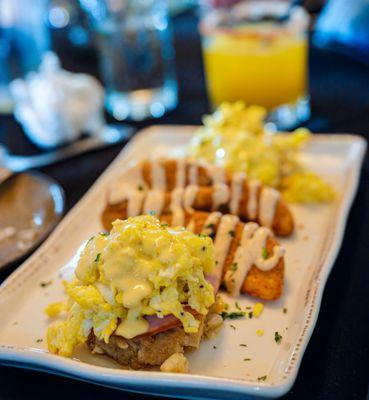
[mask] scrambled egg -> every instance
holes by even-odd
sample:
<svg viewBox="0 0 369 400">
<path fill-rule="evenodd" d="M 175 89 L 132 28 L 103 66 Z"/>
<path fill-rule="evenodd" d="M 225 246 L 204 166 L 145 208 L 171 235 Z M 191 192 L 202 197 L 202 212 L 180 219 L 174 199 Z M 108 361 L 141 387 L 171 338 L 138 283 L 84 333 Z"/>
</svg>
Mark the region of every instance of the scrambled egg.
<svg viewBox="0 0 369 400">
<path fill-rule="evenodd" d="M 110 234 L 99 234 L 89 240 L 81 254 L 75 273 L 75 279 L 71 282 L 63 282 L 68 296 L 67 302 L 50 304 L 45 310 L 50 317 L 64 311 L 68 312 L 65 320 L 52 323 L 47 330 L 47 343 L 50 351 L 65 356 L 70 356 L 75 346 L 86 341 L 91 329 L 97 337 L 108 343 L 110 336 L 114 333 L 129 339 L 148 331 L 149 322 L 143 317 L 156 314 L 160 318 L 171 313 L 180 320 L 186 332 L 198 332 L 199 321 L 189 312 L 185 310 L 184 305 L 188 305 L 199 313 L 205 315 L 214 301 L 213 287 L 205 280 L 204 274 L 210 273 L 214 266 L 214 250 L 211 237 L 196 235 L 182 228 L 171 229 L 152 216 L 146 215 L 115 221 Z"/>
<path fill-rule="evenodd" d="M 314 173 L 305 171 L 299 162 L 299 151 L 310 138 L 310 132 L 304 128 L 300 128 L 291 133 L 276 134 L 268 130 L 264 122 L 267 113 L 264 108 L 257 106 L 246 107 L 243 102 L 223 103 L 213 115 L 204 116 L 203 125 L 194 136 L 189 148 L 189 155 L 197 159 L 223 166 L 230 171 L 243 171 L 251 178 L 258 179 L 265 184 L 279 189 L 288 201 L 305 203 L 331 201 L 334 197 L 333 190 L 320 178 Z"/>
</svg>

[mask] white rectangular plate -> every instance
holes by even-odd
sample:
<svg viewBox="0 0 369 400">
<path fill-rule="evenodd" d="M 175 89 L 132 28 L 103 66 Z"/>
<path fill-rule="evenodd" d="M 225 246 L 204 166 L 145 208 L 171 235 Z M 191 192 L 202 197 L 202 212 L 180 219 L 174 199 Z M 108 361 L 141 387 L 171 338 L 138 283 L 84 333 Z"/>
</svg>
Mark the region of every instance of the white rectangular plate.
<svg viewBox="0 0 369 400">
<path fill-rule="evenodd" d="M 316 322 L 324 286 L 341 244 L 348 212 L 356 192 L 361 166 L 367 143 L 361 138 L 353 135 L 314 135 L 310 144 L 303 154 L 303 161 L 333 184 L 339 194 L 337 200 L 333 204 L 314 206 L 292 206 L 297 228 L 293 237 L 281 240 L 287 251 L 286 260 L 286 281 L 284 293 L 280 300 L 266 304 L 263 314 L 258 318 L 226 321 L 222 330 L 214 340 L 203 342 L 199 350 L 189 354 L 191 367 L 190 374 L 174 374 L 125 370 L 105 356 L 90 355 L 82 345 L 72 360 L 47 353 L 44 336 L 49 321 L 43 313 L 44 308 L 49 302 L 61 300 L 64 296 L 58 273 L 59 269 L 71 258 L 81 243 L 103 228 L 99 218 L 105 205 L 106 188 L 125 167 L 129 161 L 155 155 L 181 154 L 193 133 L 194 127 L 162 126 L 146 129 L 136 136 L 84 197 L 64 219 L 45 243 L 0 286 L 0 363 L 46 371 L 117 388 L 161 395 L 170 395 L 186 398 L 235 398 L 247 394 L 258 396 L 277 397 L 287 392 L 294 383 L 302 357 Z M 235 300 L 243 307 L 255 305 L 255 299 L 245 296 L 232 300 L 224 295 L 232 310 Z M 275 331 L 283 336 L 281 343 L 277 344 L 274 339 Z M 257 329 L 265 330 L 263 336 L 256 336 Z M 49 286 L 43 287 L 40 282 L 50 282 Z M 265 381 L 257 379 L 265 376 Z"/>
</svg>

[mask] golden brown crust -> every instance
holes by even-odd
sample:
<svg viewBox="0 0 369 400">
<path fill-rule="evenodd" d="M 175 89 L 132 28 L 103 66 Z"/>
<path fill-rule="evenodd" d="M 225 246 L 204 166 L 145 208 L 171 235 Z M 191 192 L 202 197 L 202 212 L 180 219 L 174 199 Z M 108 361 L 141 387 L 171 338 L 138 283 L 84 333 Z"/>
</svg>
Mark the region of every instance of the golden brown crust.
<svg viewBox="0 0 369 400">
<path fill-rule="evenodd" d="M 294 224 L 292 214 L 284 201 L 281 198 L 277 203 L 275 216 L 272 228 L 276 235 L 281 236 L 288 236 L 293 232 Z M 127 219 L 127 199 L 117 204 L 107 204 L 103 212 L 102 218 L 105 229 L 110 229 L 111 223 L 116 219 Z M 211 211 L 213 187 L 200 187 L 197 193 L 193 206 L 194 210 L 199 211 Z M 245 223 L 251 220 L 248 216 L 245 210 L 247 202 L 247 188 L 241 202 L 239 216 Z M 170 213 L 171 192 L 166 192 L 162 214 L 166 214 Z M 219 211 L 225 213 L 229 213 L 229 208 L 226 204 L 219 206 Z M 255 221 L 258 222 L 257 218 Z"/>
</svg>

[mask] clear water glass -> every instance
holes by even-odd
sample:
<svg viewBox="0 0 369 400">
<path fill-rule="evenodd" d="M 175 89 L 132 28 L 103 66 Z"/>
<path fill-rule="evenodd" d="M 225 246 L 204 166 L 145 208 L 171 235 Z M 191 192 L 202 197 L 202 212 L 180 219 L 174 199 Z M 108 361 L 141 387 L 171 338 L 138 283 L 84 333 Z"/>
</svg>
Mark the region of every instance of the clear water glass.
<svg viewBox="0 0 369 400">
<path fill-rule="evenodd" d="M 174 64 L 174 52 L 166 2 L 162 0 L 96 0 L 92 2 L 87 0 L 80 0 L 83 4 L 88 6 L 100 59 L 101 74 L 106 91 L 106 108 L 111 115 L 118 120 L 130 119 L 135 120 L 161 117 L 166 111 L 174 108 L 177 103 L 177 85 Z"/>
<path fill-rule="evenodd" d="M 9 90 L 9 83 L 16 78 L 24 77 L 27 73 L 37 70 L 40 64 L 43 54 L 50 49 L 50 40 L 48 31 L 44 23 L 44 19 L 46 7 L 46 0 L 33 0 L 31 7 L 29 0 L 0 0 L 0 113 L 8 113 L 12 111 L 12 99 Z"/>
</svg>

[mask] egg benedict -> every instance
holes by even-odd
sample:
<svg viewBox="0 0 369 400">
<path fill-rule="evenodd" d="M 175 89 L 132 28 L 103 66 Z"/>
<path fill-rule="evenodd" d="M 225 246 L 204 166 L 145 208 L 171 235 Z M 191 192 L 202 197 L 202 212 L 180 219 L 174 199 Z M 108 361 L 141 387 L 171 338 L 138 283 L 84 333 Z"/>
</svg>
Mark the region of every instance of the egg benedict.
<svg viewBox="0 0 369 400">
<path fill-rule="evenodd" d="M 74 347 L 85 342 L 94 353 L 107 353 L 122 364 L 135 368 L 164 365 L 163 369 L 168 371 L 168 365 L 176 364 L 172 370 L 185 372 L 187 365 L 183 358 L 184 349 L 198 346 L 203 335 L 221 325 L 222 318 L 217 314 L 223 310 L 216 299 L 215 288 L 219 286 L 211 278 L 215 263 L 213 242 L 209 236 L 195 234 L 183 228 L 170 228 L 151 215 L 146 215 L 115 221 L 109 234 L 101 233 L 88 240 L 80 256 L 72 282 L 63 282 L 69 299 L 64 304 L 51 304 L 45 311 L 50 317 L 62 311 L 66 312 L 66 318 L 62 321 L 54 321 L 47 330 L 47 341 L 49 350 L 53 353 L 68 357 L 72 356 Z"/>
</svg>

